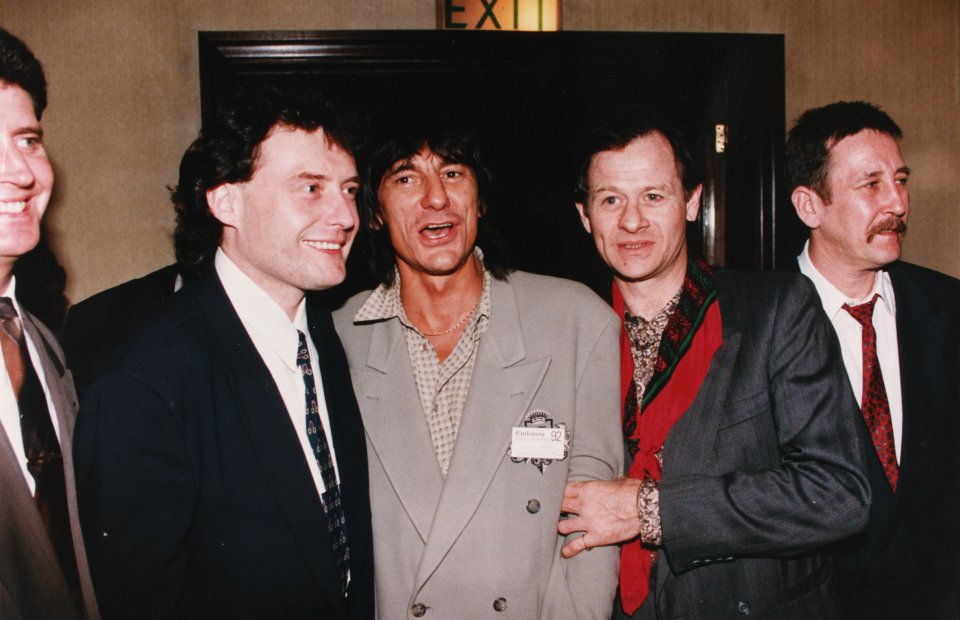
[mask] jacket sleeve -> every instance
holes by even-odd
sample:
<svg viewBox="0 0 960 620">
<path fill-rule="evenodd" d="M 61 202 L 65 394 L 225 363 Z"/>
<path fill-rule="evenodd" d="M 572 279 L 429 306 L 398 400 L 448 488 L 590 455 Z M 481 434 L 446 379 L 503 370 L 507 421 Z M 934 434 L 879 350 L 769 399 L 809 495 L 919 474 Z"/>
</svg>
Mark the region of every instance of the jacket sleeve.
<svg viewBox="0 0 960 620">
<path fill-rule="evenodd" d="M 736 291 L 741 300 L 720 312 L 724 320 L 740 311 L 734 306 L 749 307 L 737 321 L 746 333 L 740 333 L 740 350 L 734 359 L 729 388 L 723 397 L 696 410 L 696 405 L 685 415 L 718 416 L 716 430 L 698 438 L 709 458 L 700 470 L 667 477 L 668 455 L 660 494 L 664 549 L 673 571 L 677 573 L 714 562 L 729 561 L 741 556 L 779 558 L 810 552 L 860 531 L 867 523 L 870 492 L 865 470 L 866 446 L 860 415 L 843 366 L 838 343 L 811 284 L 803 278 L 794 278 L 775 295 L 752 295 L 746 286 Z M 769 313 L 758 319 L 755 305 L 770 303 Z M 670 458 L 685 459 L 684 445 Z"/>
<path fill-rule="evenodd" d="M 571 450 L 570 480 L 608 480 L 621 476 L 623 469 L 623 443 L 619 411 L 619 364 L 618 345 L 619 323 L 613 314 L 605 311 L 606 322 L 595 341 L 584 344 L 590 348 L 582 355 L 576 393 L 576 427 Z M 617 585 L 619 564 L 619 547 L 605 546 L 581 553 L 569 560 L 564 560 L 566 576 L 577 618 L 610 618 Z M 558 544 L 558 552 L 560 545 L 580 534 L 575 534 Z"/>
</svg>

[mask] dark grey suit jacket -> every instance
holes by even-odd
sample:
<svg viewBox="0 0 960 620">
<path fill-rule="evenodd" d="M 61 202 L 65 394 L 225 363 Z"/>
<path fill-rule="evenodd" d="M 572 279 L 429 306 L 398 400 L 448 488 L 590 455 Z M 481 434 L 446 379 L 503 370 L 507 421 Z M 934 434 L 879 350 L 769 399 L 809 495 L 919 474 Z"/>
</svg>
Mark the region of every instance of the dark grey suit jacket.
<svg viewBox="0 0 960 620">
<path fill-rule="evenodd" d="M 655 586 L 636 616 L 643 618 L 735 618 L 744 615 L 766 618 L 828 618 L 835 614 L 830 559 L 821 555 L 826 546 L 865 527 L 870 494 L 864 467 L 865 447 L 857 428 L 859 414 L 842 365 L 837 338 L 822 311 L 813 285 L 800 275 L 772 273 L 748 274 L 721 271 L 716 276 L 724 342 L 714 357 L 708 375 L 690 408 L 672 429 L 663 449 L 663 476 L 660 493 L 663 545 L 655 565 Z"/>
<path fill-rule="evenodd" d="M 5 620 L 66 619 L 82 617 L 79 605 L 72 597 L 28 486 L 6 433 L 0 432 L 0 617 Z M 54 405 L 54 423 L 58 425 L 67 485 L 68 508 L 83 597 L 83 613 L 88 619 L 98 617 L 77 514 L 72 443 L 77 404 L 70 372 L 65 368 L 63 356 L 52 334 L 28 313 L 23 312 L 23 325 L 42 360 L 42 368 Z"/>
</svg>

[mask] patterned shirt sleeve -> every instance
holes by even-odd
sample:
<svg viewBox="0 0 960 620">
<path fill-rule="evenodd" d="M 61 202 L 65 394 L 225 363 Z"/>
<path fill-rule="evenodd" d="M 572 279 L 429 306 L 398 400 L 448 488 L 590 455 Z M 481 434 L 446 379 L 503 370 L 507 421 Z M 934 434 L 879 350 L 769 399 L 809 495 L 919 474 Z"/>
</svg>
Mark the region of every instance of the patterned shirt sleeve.
<svg viewBox="0 0 960 620">
<path fill-rule="evenodd" d="M 637 511 L 640 524 L 640 539 L 645 547 L 657 547 L 662 546 L 662 534 L 659 504 L 659 482 L 648 477 L 641 481 L 637 496 Z"/>
</svg>

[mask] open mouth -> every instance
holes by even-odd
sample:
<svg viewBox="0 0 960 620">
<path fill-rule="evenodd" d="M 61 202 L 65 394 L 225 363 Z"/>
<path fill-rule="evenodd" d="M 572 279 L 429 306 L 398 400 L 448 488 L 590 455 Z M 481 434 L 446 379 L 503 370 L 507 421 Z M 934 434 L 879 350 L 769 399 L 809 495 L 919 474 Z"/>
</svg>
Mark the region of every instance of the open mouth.
<svg viewBox="0 0 960 620">
<path fill-rule="evenodd" d="M 449 233 L 449 232 L 453 227 L 453 223 L 440 223 L 438 224 L 430 224 L 421 229 L 421 233 L 430 239 L 440 239 L 446 237 Z"/>
<path fill-rule="evenodd" d="M 24 201 L 0 201 L 0 214 L 16 214 L 25 211 L 27 206 L 27 201 L 23 200 Z"/>
<path fill-rule="evenodd" d="M 342 250 L 344 244 L 335 242 L 323 241 L 305 241 L 305 244 L 312 248 L 322 251 L 331 251 L 338 252 Z"/>
</svg>

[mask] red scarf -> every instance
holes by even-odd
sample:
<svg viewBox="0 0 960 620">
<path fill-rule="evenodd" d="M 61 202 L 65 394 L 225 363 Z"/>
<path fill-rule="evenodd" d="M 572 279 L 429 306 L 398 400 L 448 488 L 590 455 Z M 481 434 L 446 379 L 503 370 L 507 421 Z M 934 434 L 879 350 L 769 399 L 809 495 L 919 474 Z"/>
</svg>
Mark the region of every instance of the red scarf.
<svg viewBox="0 0 960 620">
<path fill-rule="evenodd" d="M 654 454 L 661 450 L 672 427 L 691 405 L 707 375 L 713 356 L 722 343 L 722 328 L 712 272 L 705 263 L 690 259 L 679 303 L 664 329 L 655 369 L 644 395 L 640 415 L 636 415 L 635 392 L 633 384 L 634 367 L 629 338 L 623 322 L 625 302 L 617 286 L 613 286 L 613 306 L 622 321 L 620 344 L 621 358 L 621 396 L 624 403 L 622 420 L 629 447 L 634 459 L 628 474 L 632 478 L 642 479 L 647 476 L 656 480 L 661 480 L 661 468 Z M 650 551 L 642 546 L 638 538 L 621 546 L 620 593 L 624 611 L 630 616 L 641 606 L 649 591 L 652 560 Z"/>
</svg>

